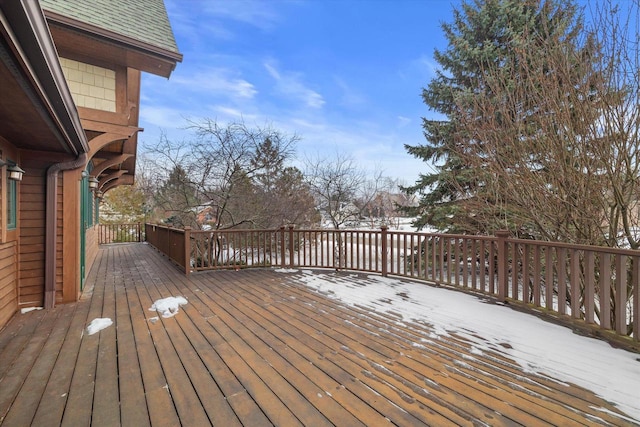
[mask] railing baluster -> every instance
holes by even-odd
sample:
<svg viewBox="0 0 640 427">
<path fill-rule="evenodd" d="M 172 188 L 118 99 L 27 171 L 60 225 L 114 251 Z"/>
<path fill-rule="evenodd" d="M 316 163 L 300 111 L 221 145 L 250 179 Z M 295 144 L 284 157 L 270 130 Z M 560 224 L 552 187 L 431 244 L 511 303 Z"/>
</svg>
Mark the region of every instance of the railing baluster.
<svg viewBox="0 0 640 427">
<path fill-rule="evenodd" d="M 463 277 L 462 279 L 464 288 L 469 289 L 471 288 L 471 284 L 474 273 L 472 267 L 471 260 L 472 258 L 470 254 L 471 247 L 473 243 L 473 240 L 469 238 L 463 238 L 463 251 L 462 255 L 463 261 Z"/>
<path fill-rule="evenodd" d="M 640 340 L 640 257 L 635 256 L 631 258 L 632 267 L 630 291 L 633 296 L 633 303 L 631 313 L 632 317 L 633 335 L 634 341 L 639 342 Z"/>
<path fill-rule="evenodd" d="M 460 241 L 458 238 L 454 238 L 452 242 L 453 246 L 453 259 L 450 259 L 451 266 L 451 270 L 454 276 L 453 279 L 449 278 L 449 284 L 454 283 L 456 287 L 460 284 L 459 280 L 460 266 Z"/>
<path fill-rule="evenodd" d="M 473 290 L 477 289 L 479 272 L 478 267 L 477 244 L 477 240 L 473 239 L 471 242 L 470 255 L 470 264 L 469 268 L 471 269 L 471 283 L 470 285 Z"/>
<path fill-rule="evenodd" d="M 545 308 L 549 310 L 553 310 L 554 283 L 554 275 L 553 248 L 547 245 L 545 248 Z"/>
<path fill-rule="evenodd" d="M 538 244 L 534 248 L 534 262 L 533 285 L 533 302 L 535 307 L 541 307 L 541 284 L 540 286 L 541 278 L 541 248 Z"/>
<path fill-rule="evenodd" d="M 567 285 L 566 280 L 566 248 L 557 248 L 556 252 L 557 258 L 557 282 L 558 298 L 557 296 L 558 304 L 558 313 L 562 315 L 566 314 Z"/>
<path fill-rule="evenodd" d="M 600 259 L 600 281 L 599 298 L 600 320 L 600 326 L 604 329 L 611 329 L 611 307 L 610 294 L 611 286 L 610 288 L 611 280 L 611 258 L 610 254 L 601 254 Z"/>
<path fill-rule="evenodd" d="M 569 293 L 571 317 L 575 319 L 580 319 L 580 297 L 579 299 L 580 291 L 580 252 L 575 249 L 570 249 L 570 266 Z"/>
<path fill-rule="evenodd" d="M 520 269 L 521 261 L 519 255 L 519 247 L 518 243 L 513 242 L 511 246 L 512 246 L 511 271 L 511 298 L 515 300 L 519 300 L 519 280 L 518 280 Z"/>
<path fill-rule="evenodd" d="M 434 234 L 382 230 L 296 230 L 292 227 L 275 230 L 225 230 L 203 231 L 144 224 L 103 224 L 99 224 L 98 236 L 101 241 L 137 241 L 144 236 L 149 243 L 168 256 L 188 274 L 193 271 L 264 266 L 319 267 L 374 272 L 415 278 L 438 284 L 446 284 L 520 302 L 579 319 L 583 317 L 586 324 L 599 323 L 600 328 L 639 340 L 640 320 L 640 298 L 636 298 L 640 279 L 640 256 L 629 250 L 583 246 L 495 237 Z"/>
<path fill-rule="evenodd" d="M 627 257 L 621 254 L 616 254 L 615 291 L 615 330 L 619 335 L 626 334 L 627 324 L 626 314 L 627 290 L 627 272 L 626 265 Z"/>
<path fill-rule="evenodd" d="M 489 293 L 495 296 L 495 278 L 498 266 L 496 257 L 495 242 L 489 242 L 489 261 L 488 259 L 489 267 Z"/>
<path fill-rule="evenodd" d="M 486 279 L 488 272 L 488 267 L 486 257 L 486 243 L 483 239 L 481 242 L 479 251 L 480 255 L 480 260 L 479 264 L 480 270 L 480 289 L 483 293 L 487 291 L 486 286 Z"/>
<path fill-rule="evenodd" d="M 585 320 L 587 324 L 594 324 L 595 296 L 595 268 L 594 251 L 586 251 L 585 256 L 584 299 Z"/>
<path fill-rule="evenodd" d="M 529 284 L 530 280 L 529 269 L 530 247 L 528 245 L 524 245 L 523 249 L 522 266 L 522 279 L 521 283 L 522 289 L 522 302 L 526 303 L 530 303 L 530 288 Z"/>
</svg>

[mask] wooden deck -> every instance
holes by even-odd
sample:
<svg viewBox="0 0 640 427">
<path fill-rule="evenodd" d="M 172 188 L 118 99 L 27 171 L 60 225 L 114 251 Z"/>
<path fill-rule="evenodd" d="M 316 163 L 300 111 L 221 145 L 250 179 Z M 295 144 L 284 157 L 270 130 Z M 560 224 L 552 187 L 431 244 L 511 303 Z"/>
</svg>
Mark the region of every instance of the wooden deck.
<svg viewBox="0 0 640 427">
<path fill-rule="evenodd" d="M 149 246 L 142 244 L 103 246 L 90 275 L 88 287 L 80 302 L 16 316 L 0 334 L 0 422 L 3 426 L 52 425 L 140 426 L 269 425 L 287 426 L 480 425 L 626 425 L 615 407 L 586 390 L 527 373 L 497 351 L 482 358 L 469 358 L 471 346 L 462 339 L 437 340 L 423 348 L 411 344 L 432 332 L 424 325 L 401 326 L 393 315 L 386 317 L 365 308 L 347 307 L 302 285 L 299 273 L 283 273 L 270 270 L 225 271 L 193 274 L 188 278 Z M 189 300 L 175 317 L 151 321 L 157 314 L 148 310 L 155 299 L 181 295 Z M 89 322 L 97 317 L 110 317 L 115 325 L 91 336 L 82 333 Z M 332 273 L 322 273 L 330 281 Z M 595 408 L 607 408 L 610 414 Z"/>
</svg>

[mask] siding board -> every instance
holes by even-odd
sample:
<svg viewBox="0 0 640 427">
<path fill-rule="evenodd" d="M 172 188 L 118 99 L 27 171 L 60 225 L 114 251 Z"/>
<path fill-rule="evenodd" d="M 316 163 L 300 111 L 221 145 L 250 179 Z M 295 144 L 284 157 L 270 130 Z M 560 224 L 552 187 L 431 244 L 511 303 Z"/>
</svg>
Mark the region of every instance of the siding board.
<svg viewBox="0 0 640 427">
<path fill-rule="evenodd" d="M 42 305 L 44 288 L 45 226 L 46 171 L 42 169 L 32 169 L 30 174 L 25 174 L 20 186 L 20 220 L 19 224 L 20 240 L 20 265 L 18 273 L 19 281 L 19 306 Z"/>
<path fill-rule="evenodd" d="M 16 270 L 17 258 L 16 250 L 17 246 L 16 242 L 11 242 L 0 245 L 0 330 L 18 309 L 17 278 Z"/>
</svg>

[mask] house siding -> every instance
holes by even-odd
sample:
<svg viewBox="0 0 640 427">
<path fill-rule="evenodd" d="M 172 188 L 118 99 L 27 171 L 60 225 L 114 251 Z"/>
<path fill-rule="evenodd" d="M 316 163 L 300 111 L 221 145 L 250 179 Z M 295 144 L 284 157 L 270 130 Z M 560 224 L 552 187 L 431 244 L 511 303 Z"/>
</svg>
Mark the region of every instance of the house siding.
<svg viewBox="0 0 640 427">
<path fill-rule="evenodd" d="M 18 308 L 18 296 L 16 290 L 17 271 L 16 267 L 17 263 L 17 243 L 14 241 L 0 245 L 0 328 L 11 318 Z"/>
<path fill-rule="evenodd" d="M 60 62 L 74 100 L 77 106 L 112 112 L 116 112 L 116 72 L 113 70 L 65 58 L 60 58 Z"/>
<path fill-rule="evenodd" d="M 99 248 L 99 225 L 95 225 L 95 226 L 86 230 L 86 259 L 85 278 L 87 277 L 92 266 L 97 256 Z"/>
<path fill-rule="evenodd" d="M 19 284 L 19 306 L 42 306 L 44 297 L 45 267 L 44 255 L 45 251 L 45 170 L 36 168 L 28 168 L 20 185 L 20 204 L 18 225 L 20 237 L 19 251 L 20 263 L 18 272 Z"/>
<path fill-rule="evenodd" d="M 7 205 L 7 175 L 0 177 L 0 296 L 0 329 L 19 308 L 34 307 L 76 301 L 80 297 L 83 269 L 86 277 L 98 253 L 98 227 L 82 223 L 82 172 L 90 162 L 97 168 L 94 177 L 100 179 L 103 193 L 118 185 L 133 184 L 139 115 L 140 77 L 142 70 L 168 78 L 182 56 L 177 49 L 162 0 L 146 0 L 142 2 L 122 2 L 127 8 L 113 8 L 110 0 L 79 7 L 75 0 L 55 0 L 38 2 L 19 2 L 19 7 L 0 5 L 0 36 L 3 52 L 9 52 L 9 61 L 0 61 L 0 75 L 7 89 L 0 103 L 0 158 L 12 160 L 26 171 L 21 183 L 9 182 L 11 203 Z M 134 33 L 143 36 L 154 34 L 168 37 L 169 45 L 148 44 L 154 39 L 131 38 L 129 33 L 114 32 L 112 26 L 129 31 L 132 27 L 123 20 L 140 18 L 125 12 L 131 5 L 155 19 L 144 20 L 145 29 Z M 55 232 L 56 248 L 48 247 L 48 224 L 56 214 Z M 82 17 L 111 17 L 107 27 L 94 26 Z M 47 186 L 56 181 L 56 205 L 49 207 Z M 60 164 L 55 178 L 46 174 L 50 166 Z M 17 190 L 15 207 L 13 201 L 14 184 Z"/>
</svg>

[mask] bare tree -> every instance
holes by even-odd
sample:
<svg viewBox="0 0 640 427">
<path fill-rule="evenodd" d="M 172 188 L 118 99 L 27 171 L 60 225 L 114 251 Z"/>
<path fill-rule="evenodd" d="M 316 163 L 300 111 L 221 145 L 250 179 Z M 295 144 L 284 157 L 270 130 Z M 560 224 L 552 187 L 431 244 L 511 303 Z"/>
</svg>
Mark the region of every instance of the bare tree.
<svg viewBox="0 0 640 427">
<path fill-rule="evenodd" d="M 591 134 L 601 142 L 595 155 L 603 161 L 601 173 L 605 177 L 606 213 L 606 242 L 608 246 L 624 245 L 634 249 L 640 248 L 640 29 L 640 3 L 636 0 L 626 3 L 603 0 L 594 4 L 591 12 L 594 16 L 593 33 L 602 53 L 599 68 L 602 78 L 601 116 L 591 124 Z"/>
<path fill-rule="evenodd" d="M 638 3 L 599 2 L 592 11 L 592 27 L 582 30 L 578 43 L 568 43 L 562 28 L 555 28 L 552 22 L 514 41 L 508 68 L 501 63 L 485 67 L 478 87 L 457 97 L 457 106 L 462 125 L 457 136 L 460 143 L 456 153 L 471 166 L 481 190 L 465 199 L 470 211 L 482 213 L 482 206 L 498 206 L 500 214 L 496 227 L 508 228 L 522 237 L 586 244 L 639 248 L 640 212 L 640 65 L 638 22 Z M 628 287 L 627 307 L 634 298 L 631 278 L 626 278 Z M 582 292 L 567 295 L 567 304 L 573 298 L 584 298 Z M 615 290 L 612 286 L 609 304 L 615 308 Z M 485 221 L 497 221 L 493 214 Z M 611 276 L 611 282 L 625 280 Z M 629 334 L 633 322 L 628 322 Z"/>
<path fill-rule="evenodd" d="M 482 84 L 475 93 L 465 93 L 457 98 L 462 125 L 459 138 L 468 142 L 459 145 L 458 154 L 473 166 L 473 173 L 482 184 L 479 192 L 466 200 L 467 205 L 481 215 L 483 205 L 499 207 L 500 213 L 496 227 L 509 228 L 524 237 L 599 245 L 618 246 L 623 235 L 625 245 L 637 248 L 639 243 L 633 232 L 638 230 L 638 196 L 640 192 L 639 166 L 640 142 L 638 135 L 640 124 L 638 57 L 638 36 L 621 17 L 628 17 L 616 7 L 600 8 L 595 20 L 596 28 L 585 32 L 579 45 L 570 44 L 552 23 L 535 33 L 525 34 L 521 44 L 514 47 L 509 68 L 496 64 L 483 70 Z M 484 220 L 496 222 L 494 209 L 485 209 L 493 215 Z"/>
<path fill-rule="evenodd" d="M 399 227 L 400 220 L 405 214 L 401 211 L 402 207 L 410 205 L 408 198 L 404 193 L 400 192 L 400 185 L 398 180 L 386 177 L 379 179 L 375 196 L 368 203 L 364 204 L 363 214 L 370 228 L 385 226 L 396 228 Z"/>
<path fill-rule="evenodd" d="M 355 162 L 349 155 L 337 152 L 333 158 L 318 156 L 311 158 L 307 158 L 305 162 L 305 176 L 310 189 L 316 201 L 316 205 L 325 220 L 330 222 L 334 229 L 359 225 L 366 211 L 376 196 L 381 179 L 381 172 L 376 172 L 374 178 L 368 178 L 366 171 L 358 167 Z"/>
<path fill-rule="evenodd" d="M 368 179 L 366 171 L 358 167 L 353 159 L 348 155 L 337 152 L 333 158 L 317 156 L 313 158 L 307 158 L 305 162 L 305 176 L 318 208 L 324 220 L 330 222 L 333 229 L 337 230 L 344 227 L 354 227 L 359 225 L 376 194 L 380 177 L 379 173 L 372 179 Z M 346 241 L 341 233 L 336 233 L 333 242 L 336 265 L 345 267 L 346 263 Z"/>
<path fill-rule="evenodd" d="M 295 135 L 289 136 L 269 127 L 248 127 L 243 121 L 222 125 L 211 119 L 205 119 L 199 122 L 190 122 L 188 128 L 196 135 L 193 141 L 173 142 L 164 137 L 150 150 L 156 166 L 155 171 L 172 171 L 171 175 L 162 179 L 158 176 L 158 182 L 163 182 L 156 194 L 163 197 L 163 188 L 170 184 L 167 192 L 171 197 L 155 198 L 169 210 L 178 210 L 186 215 L 191 214 L 189 226 L 202 227 L 202 221 L 198 218 L 205 209 L 208 216 L 207 225 L 216 229 L 272 227 L 303 218 L 311 218 L 312 214 L 281 217 L 282 211 L 273 208 L 274 204 L 292 205 L 288 198 L 300 200 L 300 194 L 287 192 L 281 187 L 298 185 L 297 191 L 304 191 L 304 187 L 300 188 L 302 177 L 293 173 L 285 164 L 294 153 L 294 147 L 299 138 Z M 313 204 L 297 204 L 299 209 L 313 212 Z"/>
</svg>

